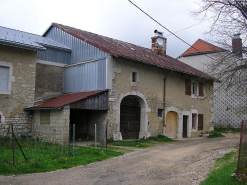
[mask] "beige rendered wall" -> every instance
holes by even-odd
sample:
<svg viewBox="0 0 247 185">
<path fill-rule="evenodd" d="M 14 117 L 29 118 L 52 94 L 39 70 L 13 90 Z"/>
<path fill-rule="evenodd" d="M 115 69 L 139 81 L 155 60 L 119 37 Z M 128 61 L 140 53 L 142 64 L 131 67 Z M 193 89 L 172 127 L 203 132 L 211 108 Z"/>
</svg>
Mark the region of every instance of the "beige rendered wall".
<svg viewBox="0 0 247 185">
<path fill-rule="evenodd" d="M 30 135 L 30 127 L 29 122 L 30 120 L 29 113 L 23 110 L 25 108 L 33 105 L 34 101 L 35 83 L 35 77 L 36 73 L 35 69 L 36 65 L 36 51 L 26 50 L 18 48 L 0 45 L 0 66 L 5 66 L 10 67 L 9 79 L 11 86 L 9 94 L 0 94 L 0 113 L 2 117 L 0 125 L 0 136 L 6 136 L 8 128 L 10 123 L 14 123 L 14 130 L 17 136 L 26 135 Z"/>
<path fill-rule="evenodd" d="M 63 108 L 61 109 L 56 109 L 50 110 L 50 124 L 44 124 L 39 121 L 41 121 L 40 116 L 40 110 L 37 110 L 33 111 L 32 126 L 32 133 L 34 139 L 36 132 L 39 139 L 40 139 L 44 141 L 54 142 L 58 143 L 62 145 L 67 145 L 69 141 L 69 125 L 70 109 L 68 108 Z"/>
<path fill-rule="evenodd" d="M 143 64 L 125 59 L 114 58 L 108 57 L 108 65 L 112 63 L 112 84 L 108 85 L 113 87 L 109 92 L 109 103 L 110 109 L 108 112 L 109 129 L 110 137 L 117 139 L 121 139 L 120 130 L 120 103 L 123 98 L 128 95 L 134 95 L 140 99 L 141 105 L 141 123 L 144 119 L 144 129 L 141 124 L 141 129 L 139 137 L 147 137 L 151 135 L 166 134 L 163 118 L 158 117 L 158 109 L 163 109 L 164 83 L 164 78 L 171 72 L 169 71 L 152 66 Z M 190 76 L 183 75 L 174 72 L 167 77 L 166 84 L 166 103 L 165 114 L 170 111 L 178 112 L 177 138 L 182 138 L 182 123 L 183 115 L 188 115 L 188 137 L 198 136 L 201 131 L 193 130 L 191 125 L 192 113 L 204 114 L 204 131 L 212 129 L 212 125 L 210 121 L 212 116 L 211 110 L 212 106 L 212 101 L 211 97 L 212 89 L 212 83 L 205 82 L 205 91 L 206 97 L 202 98 L 192 98 L 191 96 L 185 95 L 185 79 L 198 80 Z M 132 72 L 138 72 L 138 83 L 131 83 L 131 78 Z M 111 72 L 110 67 L 107 73 Z"/>
<path fill-rule="evenodd" d="M 213 103 L 212 99 L 213 87 L 213 82 L 204 81 L 201 79 L 187 75 L 178 73 L 172 73 L 167 77 L 166 84 L 166 113 L 170 111 L 174 111 L 178 113 L 179 120 L 180 124 L 178 127 L 178 131 L 180 135 L 177 136 L 181 139 L 182 129 L 182 123 L 183 115 L 189 116 L 189 127 L 190 131 L 188 131 L 188 137 L 199 136 L 200 132 L 210 131 L 213 130 L 213 124 L 211 124 Z M 204 97 L 193 97 L 189 95 L 185 95 L 185 79 L 189 79 L 193 80 L 197 82 L 204 82 Z M 204 114 L 204 129 L 200 130 L 192 129 L 192 123 L 191 119 L 192 113 L 200 114 Z"/>
<path fill-rule="evenodd" d="M 108 112 L 109 128 L 110 136 L 116 139 L 121 139 L 119 134 L 120 130 L 120 120 L 119 116 L 121 99 L 128 95 L 134 95 L 140 99 L 141 107 L 141 112 L 145 112 L 146 114 L 141 115 L 141 121 L 146 122 L 143 129 L 141 124 L 141 130 L 140 137 L 146 137 L 150 135 L 156 135 L 162 133 L 163 125 L 163 119 L 158 117 L 158 109 L 163 109 L 163 79 L 167 73 L 163 70 L 158 68 L 136 62 L 133 62 L 129 60 L 113 58 L 108 58 L 108 63 L 111 62 L 113 67 L 112 72 L 112 88 L 109 92 L 110 96 L 109 103 L 110 109 Z M 138 76 L 139 82 L 135 83 L 131 83 L 132 72 L 137 72 Z"/>
</svg>

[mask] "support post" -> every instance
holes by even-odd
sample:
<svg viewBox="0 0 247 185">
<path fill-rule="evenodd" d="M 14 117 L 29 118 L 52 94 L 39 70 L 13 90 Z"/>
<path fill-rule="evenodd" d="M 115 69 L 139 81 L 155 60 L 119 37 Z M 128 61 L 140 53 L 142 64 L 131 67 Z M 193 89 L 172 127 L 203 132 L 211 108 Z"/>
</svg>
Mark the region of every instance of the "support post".
<svg viewBox="0 0 247 185">
<path fill-rule="evenodd" d="M 35 152 L 37 148 L 37 126 L 36 124 L 35 131 Z"/>
</svg>

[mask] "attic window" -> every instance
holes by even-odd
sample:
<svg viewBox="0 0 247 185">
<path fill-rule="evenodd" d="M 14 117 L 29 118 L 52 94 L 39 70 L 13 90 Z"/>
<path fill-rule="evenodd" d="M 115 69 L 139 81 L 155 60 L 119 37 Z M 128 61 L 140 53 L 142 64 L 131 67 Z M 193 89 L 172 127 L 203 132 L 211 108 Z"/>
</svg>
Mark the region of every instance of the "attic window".
<svg viewBox="0 0 247 185">
<path fill-rule="evenodd" d="M 136 50 L 133 48 L 131 48 L 131 50 Z"/>
<path fill-rule="evenodd" d="M 137 82 L 137 72 L 132 72 L 132 82 Z"/>
</svg>

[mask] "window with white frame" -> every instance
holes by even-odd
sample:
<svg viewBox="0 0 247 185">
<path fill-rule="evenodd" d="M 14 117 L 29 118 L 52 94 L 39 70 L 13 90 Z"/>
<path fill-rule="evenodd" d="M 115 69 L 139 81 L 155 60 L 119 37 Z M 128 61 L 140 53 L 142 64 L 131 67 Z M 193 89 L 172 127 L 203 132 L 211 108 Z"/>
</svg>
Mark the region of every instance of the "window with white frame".
<svg viewBox="0 0 247 185">
<path fill-rule="evenodd" d="M 9 79 L 9 67 L 1 66 L 0 67 L 0 92 L 8 92 L 9 88 L 8 89 Z"/>
<path fill-rule="evenodd" d="M 194 114 L 193 112 L 192 117 L 192 129 L 196 129 L 197 127 L 197 114 Z"/>
<path fill-rule="evenodd" d="M 197 93 L 197 82 L 193 81 L 192 80 L 192 84 L 191 89 L 192 87 L 191 91 L 192 95 L 195 95 L 196 97 Z"/>
</svg>

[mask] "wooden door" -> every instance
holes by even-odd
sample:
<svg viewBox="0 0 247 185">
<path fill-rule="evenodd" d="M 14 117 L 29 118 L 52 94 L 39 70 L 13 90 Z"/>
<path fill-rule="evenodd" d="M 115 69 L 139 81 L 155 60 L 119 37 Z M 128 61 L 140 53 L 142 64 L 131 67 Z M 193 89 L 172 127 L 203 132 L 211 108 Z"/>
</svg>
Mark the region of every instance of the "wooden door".
<svg viewBox="0 0 247 185">
<path fill-rule="evenodd" d="M 174 138 L 178 137 L 177 136 L 177 113 L 175 112 L 168 112 L 166 116 L 166 133 L 167 137 Z"/>
<path fill-rule="evenodd" d="M 132 96 L 126 96 L 122 101 L 120 107 L 120 131 L 124 140 L 129 139 L 137 139 L 139 138 L 140 126 L 140 106 L 139 101 Z"/>
</svg>

